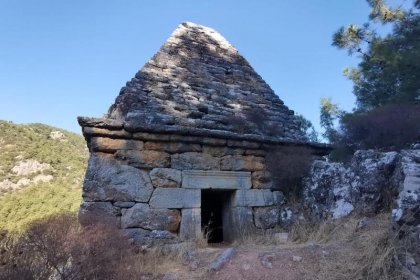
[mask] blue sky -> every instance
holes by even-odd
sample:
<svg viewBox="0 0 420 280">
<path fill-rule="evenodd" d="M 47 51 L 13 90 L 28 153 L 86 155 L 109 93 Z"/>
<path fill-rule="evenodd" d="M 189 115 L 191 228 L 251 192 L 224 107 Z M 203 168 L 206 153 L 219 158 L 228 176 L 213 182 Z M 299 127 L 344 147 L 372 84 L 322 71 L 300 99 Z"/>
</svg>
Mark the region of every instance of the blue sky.
<svg viewBox="0 0 420 280">
<path fill-rule="evenodd" d="M 114 101 L 120 89 L 156 52 L 181 21 L 190 21 L 214 28 L 232 43 L 289 107 L 309 119 L 319 128 L 319 101 L 321 97 L 330 97 L 343 108 L 349 110 L 355 106 L 351 83 L 342 74 L 343 67 L 356 65 L 358 60 L 331 46 L 332 34 L 341 26 L 350 23 L 364 23 L 367 19 L 369 9 L 366 0 L 271 1 L 233 1 L 226 0 L 196 1 L 94 1 L 78 0 L 68 1 L 46 0 L 0 0 L 0 119 L 21 123 L 41 122 L 81 133 L 76 120 L 77 116 L 102 116 Z"/>
</svg>

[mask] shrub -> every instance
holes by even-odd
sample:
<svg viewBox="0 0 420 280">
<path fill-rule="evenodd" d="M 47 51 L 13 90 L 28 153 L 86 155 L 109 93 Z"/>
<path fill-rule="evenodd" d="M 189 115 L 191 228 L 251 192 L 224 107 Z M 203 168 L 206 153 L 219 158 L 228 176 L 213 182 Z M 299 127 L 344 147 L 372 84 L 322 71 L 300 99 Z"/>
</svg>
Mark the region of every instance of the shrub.
<svg viewBox="0 0 420 280">
<path fill-rule="evenodd" d="M 420 141 L 420 105 L 412 104 L 394 104 L 384 106 L 365 113 L 358 113 L 345 115 L 341 122 L 343 137 L 341 141 L 347 146 L 353 149 L 401 149 L 406 147 L 416 141 Z"/>
<path fill-rule="evenodd" d="M 287 194 L 298 197 L 301 191 L 303 177 L 307 175 L 310 169 L 313 157 L 311 149 L 303 146 L 281 146 L 283 147 L 278 147 L 268 153 L 267 160 L 267 167 L 272 176 L 274 184 L 273 188 L 282 191 Z"/>
<path fill-rule="evenodd" d="M 105 221 L 98 222 L 87 227 L 81 227 L 78 223 L 76 217 L 72 215 L 64 215 L 33 223 L 28 230 L 18 237 L 14 237 L 3 232 L 0 242 L 1 261 L 0 278 L 5 279 L 110 279 L 129 279 L 136 275 L 139 271 L 133 263 L 135 253 L 128 241 L 114 226 Z"/>
</svg>

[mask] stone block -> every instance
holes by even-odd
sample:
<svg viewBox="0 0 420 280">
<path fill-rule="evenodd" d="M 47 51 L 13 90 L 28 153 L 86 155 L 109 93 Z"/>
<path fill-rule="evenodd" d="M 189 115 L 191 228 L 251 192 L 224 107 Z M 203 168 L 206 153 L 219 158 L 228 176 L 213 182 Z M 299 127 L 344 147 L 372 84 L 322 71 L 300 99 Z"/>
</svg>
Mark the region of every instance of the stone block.
<svg viewBox="0 0 420 280">
<path fill-rule="evenodd" d="M 132 134 L 133 139 L 137 139 L 147 141 L 170 141 L 170 135 L 168 134 L 151 133 L 145 132 L 138 132 Z"/>
<path fill-rule="evenodd" d="M 115 139 L 104 137 L 92 137 L 90 140 L 90 147 L 93 151 L 108 152 L 114 152 L 118 150 L 139 150 L 143 149 L 143 142 L 141 141 L 133 140 L 119 139 Z"/>
<path fill-rule="evenodd" d="M 253 188 L 262 189 L 272 189 L 273 187 L 273 183 L 272 181 L 270 172 L 266 171 L 254 171 L 251 176 L 252 180 L 252 186 Z"/>
<path fill-rule="evenodd" d="M 177 142 L 161 142 L 149 141 L 144 143 L 144 149 L 147 150 L 151 150 L 164 151 L 170 153 L 175 153 L 194 152 L 201 152 L 202 149 L 200 144 L 185 143 Z"/>
<path fill-rule="evenodd" d="M 215 157 L 221 157 L 227 155 L 240 155 L 244 154 L 244 150 L 242 149 L 219 146 L 213 146 L 203 145 L 203 153 L 208 154 Z"/>
<path fill-rule="evenodd" d="M 258 149 L 248 149 L 247 150 L 246 149 L 244 153 L 245 155 L 249 155 L 260 156 L 265 157 L 267 153 L 266 152 L 266 151 Z"/>
<path fill-rule="evenodd" d="M 182 178 L 181 171 L 175 169 L 165 168 L 153 168 L 155 169 L 151 170 L 149 174 L 153 185 L 155 187 L 177 188 L 180 187 Z"/>
<path fill-rule="evenodd" d="M 226 139 L 212 138 L 211 138 L 206 137 L 202 138 L 202 143 L 207 145 L 218 146 L 222 146 L 226 145 L 227 141 Z"/>
<path fill-rule="evenodd" d="M 251 149 L 256 149 L 260 148 L 261 144 L 256 142 L 244 141 L 228 140 L 227 145 L 230 147 L 237 147 Z"/>
<path fill-rule="evenodd" d="M 274 196 L 272 191 L 264 189 L 263 190 L 257 189 L 251 189 L 247 190 L 237 190 L 233 196 L 232 206 L 236 206 L 248 207 L 267 206 L 271 206 L 275 204 Z"/>
<path fill-rule="evenodd" d="M 184 240 L 192 240 L 197 238 L 202 234 L 201 229 L 201 209 L 199 208 L 194 208 L 190 209 L 182 209 L 182 218 L 180 228 L 180 238 Z"/>
<path fill-rule="evenodd" d="M 153 189 L 149 176 L 146 172 L 130 166 L 121 164 L 111 157 L 104 157 L 92 154 L 89 160 L 83 188 L 83 197 L 85 201 L 127 201 L 146 202 L 150 199 Z"/>
<path fill-rule="evenodd" d="M 251 189 L 251 172 L 225 171 L 214 171 L 184 170 L 182 173 L 183 180 L 182 181 L 182 188 L 193 189 Z"/>
<path fill-rule="evenodd" d="M 113 202 L 113 206 L 121 208 L 130 208 L 136 204 L 135 202 L 118 201 L 117 201 L 115 202 Z"/>
<path fill-rule="evenodd" d="M 119 228 L 119 217 L 121 214 L 121 210 L 118 208 L 113 206 L 111 202 L 92 202 L 82 201 L 79 212 L 79 222 L 83 225 L 90 225 L 94 221 L 100 221 L 113 224 Z"/>
<path fill-rule="evenodd" d="M 165 230 L 175 232 L 178 230 L 181 219 L 180 210 L 158 209 L 154 209 L 150 208 L 148 204 L 142 203 L 138 203 L 131 208 L 122 210 L 121 225 L 122 228 L 139 228 L 151 230 Z"/>
<path fill-rule="evenodd" d="M 279 224 L 280 218 L 280 210 L 278 207 L 274 206 L 275 207 L 258 207 L 253 210 L 254 212 L 254 219 L 256 227 L 263 229 L 267 229 L 272 228 Z"/>
<path fill-rule="evenodd" d="M 83 133 L 84 135 L 88 135 L 89 137 L 94 136 L 104 136 L 112 138 L 130 138 L 132 137 L 131 133 L 121 129 L 119 130 L 110 130 L 105 128 L 91 127 L 84 127 L 83 129 Z"/>
<path fill-rule="evenodd" d="M 201 207 L 201 194 L 200 190 L 185 189 L 175 188 L 156 188 L 153 193 L 149 203 L 152 208 L 179 208 L 177 209 L 186 208 L 194 208 Z"/>
<path fill-rule="evenodd" d="M 161 244 L 162 241 L 165 245 L 167 242 L 171 243 L 177 239 L 177 235 L 171 232 L 164 230 L 147 230 L 140 228 L 128 228 L 123 230 L 123 234 L 133 241 L 133 243 L 137 245 L 146 245 L 150 246 L 156 244 Z"/>
<path fill-rule="evenodd" d="M 232 223 L 231 230 L 232 230 L 235 237 L 240 237 L 253 232 L 256 230 L 253 220 L 253 215 L 252 208 L 248 207 L 235 207 L 233 208 L 232 209 Z"/>
<path fill-rule="evenodd" d="M 171 167 L 175 169 L 182 170 L 220 170 L 220 159 L 207 154 L 194 152 L 186 152 L 188 153 L 177 154 L 171 155 Z"/>
<path fill-rule="evenodd" d="M 226 156 L 221 159 L 221 170 L 236 171 L 260 171 L 265 170 L 265 162 L 264 158 L 255 156 L 247 156 L 235 155 L 233 156 Z"/>
<path fill-rule="evenodd" d="M 143 168 L 147 169 L 159 167 L 163 168 L 170 167 L 170 156 L 168 153 L 159 151 L 149 151 L 151 150 L 140 151 L 128 150 L 130 151 L 120 150 L 115 153 L 116 158 L 125 161 L 130 165 L 139 168 Z"/>
</svg>

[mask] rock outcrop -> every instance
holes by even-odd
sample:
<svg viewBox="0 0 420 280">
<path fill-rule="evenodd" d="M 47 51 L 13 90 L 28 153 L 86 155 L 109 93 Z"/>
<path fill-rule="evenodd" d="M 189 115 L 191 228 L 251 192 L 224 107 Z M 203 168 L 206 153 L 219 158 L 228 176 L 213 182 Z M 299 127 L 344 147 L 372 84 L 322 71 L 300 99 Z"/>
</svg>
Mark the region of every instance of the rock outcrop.
<svg viewBox="0 0 420 280">
<path fill-rule="evenodd" d="M 394 235 L 393 239 L 396 243 L 400 262 L 417 277 L 420 277 L 420 149 L 412 149 L 399 152 L 382 152 L 371 150 L 365 150 L 357 151 L 349 164 L 337 163 L 331 163 L 323 161 L 315 161 L 312 166 L 311 172 L 304 182 L 303 200 L 310 213 L 310 219 L 316 222 L 330 217 L 335 218 L 341 218 L 355 211 L 364 214 L 372 214 L 388 208 L 392 209 L 392 215 Z"/>
</svg>

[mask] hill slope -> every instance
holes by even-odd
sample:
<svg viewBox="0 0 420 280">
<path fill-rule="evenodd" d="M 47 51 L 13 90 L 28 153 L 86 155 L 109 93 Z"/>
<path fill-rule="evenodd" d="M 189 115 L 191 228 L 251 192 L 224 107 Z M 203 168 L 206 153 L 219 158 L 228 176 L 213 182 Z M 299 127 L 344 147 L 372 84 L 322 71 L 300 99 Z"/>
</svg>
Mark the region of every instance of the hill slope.
<svg viewBox="0 0 420 280">
<path fill-rule="evenodd" d="M 85 171 L 88 154 L 83 137 L 76 134 L 42 124 L 36 124 L 20 125 L 5 121 L 0 121 L 0 229 L 15 231 L 23 228 L 32 221 L 52 215 L 69 211 L 73 212 L 78 210 L 81 197 L 81 185 Z"/>
</svg>

